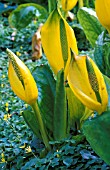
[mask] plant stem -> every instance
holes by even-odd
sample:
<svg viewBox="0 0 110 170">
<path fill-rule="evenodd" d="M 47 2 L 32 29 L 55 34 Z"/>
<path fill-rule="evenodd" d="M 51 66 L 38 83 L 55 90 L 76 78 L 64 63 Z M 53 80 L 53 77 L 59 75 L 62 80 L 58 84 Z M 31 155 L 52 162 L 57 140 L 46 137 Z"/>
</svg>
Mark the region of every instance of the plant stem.
<svg viewBox="0 0 110 170">
<path fill-rule="evenodd" d="M 49 142 L 45 129 L 43 121 L 41 115 L 37 102 L 31 105 L 34 111 L 36 119 L 38 120 L 39 126 L 39 127 L 43 141 L 45 145 L 48 150 L 51 150 L 51 148 L 49 144 Z"/>
<path fill-rule="evenodd" d="M 57 4 L 57 0 L 48 0 L 48 9 L 49 13 L 53 12 L 51 11 L 55 9 Z"/>
<path fill-rule="evenodd" d="M 92 5 L 94 9 L 95 7 L 95 2 L 96 1 L 92 0 Z"/>
<path fill-rule="evenodd" d="M 89 8 L 89 0 L 85 0 L 84 2 L 85 6 Z"/>
<path fill-rule="evenodd" d="M 64 11 L 64 16 L 63 16 L 65 19 L 66 21 L 67 17 L 68 12 L 66 11 Z"/>
<path fill-rule="evenodd" d="M 82 8 L 84 5 L 83 0 L 79 0 L 78 3 L 79 1 L 79 8 Z"/>
</svg>

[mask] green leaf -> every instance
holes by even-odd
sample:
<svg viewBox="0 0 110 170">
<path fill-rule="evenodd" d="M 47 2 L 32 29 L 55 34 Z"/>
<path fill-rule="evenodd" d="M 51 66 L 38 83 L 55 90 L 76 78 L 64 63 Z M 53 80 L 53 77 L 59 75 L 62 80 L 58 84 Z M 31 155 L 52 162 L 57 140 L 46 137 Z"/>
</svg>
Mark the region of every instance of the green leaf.
<svg viewBox="0 0 110 170">
<path fill-rule="evenodd" d="M 32 20 L 33 19 L 35 18 L 44 19 L 47 17 L 47 12 L 45 8 L 37 4 L 31 3 L 25 3 L 27 4 L 22 4 L 17 7 L 9 16 L 9 23 L 11 27 L 14 27 L 18 29 L 25 28 Z"/>
<path fill-rule="evenodd" d="M 103 49 L 104 53 L 103 51 L 104 54 L 103 55 L 105 67 L 105 76 L 106 74 L 109 78 L 110 76 L 110 42 L 105 42 L 107 43 L 104 43 Z"/>
<path fill-rule="evenodd" d="M 59 158 L 53 158 L 51 161 L 50 165 L 52 166 L 52 169 L 56 166 L 60 165 L 59 164 Z"/>
<path fill-rule="evenodd" d="M 29 110 L 25 110 L 25 112 L 24 110 L 22 114 L 23 116 L 25 121 L 30 128 L 37 137 L 41 139 L 41 137 L 39 129 L 38 120 L 37 122 L 35 115 L 33 114 L 35 113 Z"/>
<path fill-rule="evenodd" d="M 67 122 L 68 122 L 67 118 L 68 118 L 67 116 L 66 95 L 65 87 L 64 82 L 64 71 L 62 70 L 60 70 L 57 75 L 56 88 L 56 95 L 55 99 L 54 112 L 54 119 L 53 123 L 54 127 L 54 133 L 53 131 L 54 139 L 56 140 L 60 140 L 64 138 L 66 138 L 67 130 Z"/>
<path fill-rule="evenodd" d="M 54 108 L 55 92 L 56 86 L 55 81 L 53 77 L 52 71 L 50 69 L 48 65 L 42 65 L 44 66 L 35 67 L 37 68 L 33 71 L 33 75 L 35 80 L 37 84 L 38 90 L 38 102 L 39 106 L 43 119 L 44 122 L 46 126 L 50 131 L 51 133 L 53 130 L 53 120 Z"/>
<path fill-rule="evenodd" d="M 74 160 L 70 157 L 68 157 L 64 159 L 63 162 L 67 167 L 70 167 L 73 161 Z"/>
<path fill-rule="evenodd" d="M 106 76 L 110 77 L 110 42 L 109 42 L 110 40 L 104 33 L 103 31 L 99 36 L 96 43 L 94 51 L 94 59 L 97 65 L 103 74 L 108 75 Z"/>
<path fill-rule="evenodd" d="M 102 73 L 105 73 L 105 68 L 104 67 L 105 63 L 103 61 L 103 51 L 104 37 L 104 32 L 102 32 L 98 37 L 95 47 L 94 52 L 94 59 L 98 67 Z"/>
<path fill-rule="evenodd" d="M 107 111 L 110 111 L 110 78 L 106 77 L 108 76 L 103 76 L 104 78 L 107 89 L 108 95 L 108 100 Z"/>
<path fill-rule="evenodd" d="M 0 2 L 0 15 L 4 13 L 6 13 L 15 9 L 17 7 L 15 6 L 9 6 L 11 5 L 7 6 L 6 4 Z"/>
<path fill-rule="evenodd" d="M 93 10 L 89 8 L 84 7 L 80 9 L 79 8 L 78 14 L 78 18 L 81 25 L 82 26 L 87 38 L 90 42 L 93 47 L 94 47 L 96 41 L 98 37 L 101 33 L 103 29 L 96 16 L 95 10 L 94 12 Z"/>
<path fill-rule="evenodd" d="M 94 118 L 95 119 L 87 120 L 83 125 L 83 131 L 88 141 L 93 149 L 106 163 L 110 165 L 110 140 L 109 142 L 110 138 L 110 111 L 108 112 L 103 112 L 103 114 L 99 116 Z"/>
</svg>

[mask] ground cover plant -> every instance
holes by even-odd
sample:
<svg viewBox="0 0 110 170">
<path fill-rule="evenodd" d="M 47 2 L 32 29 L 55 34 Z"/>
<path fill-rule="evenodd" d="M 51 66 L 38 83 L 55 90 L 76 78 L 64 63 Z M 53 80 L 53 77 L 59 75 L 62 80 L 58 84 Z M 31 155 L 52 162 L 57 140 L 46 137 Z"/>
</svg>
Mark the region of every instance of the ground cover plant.
<svg viewBox="0 0 110 170">
<path fill-rule="evenodd" d="M 0 94 L 1 99 L 0 107 L 1 117 L 0 121 L 1 126 L 0 141 L 0 148 L 1 160 L 0 165 L 1 169 L 88 169 L 109 169 L 110 160 L 109 155 L 109 127 L 109 90 L 109 36 L 104 27 L 109 31 L 109 27 L 103 21 L 98 13 L 103 6 L 100 5 L 98 0 L 96 2 L 96 10 L 99 20 L 98 19 L 93 9 L 89 9 L 89 1 L 84 1 L 86 7 L 78 9 L 78 6 L 83 7 L 82 1 L 76 2 L 73 4 L 66 4 L 63 0 L 57 4 L 55 0 L 53 5 L 50 0 L 49 7 L 49 13 L 41 6 L 32 3 L 21 5 L 9 14 L 9 27 L 7 17 L 1 16 L 1 28 L 0 39 L 1 43 L 0 76 L 0 83 L 1 87 Z M 43 51 L 41 59 L 34 62 L 32 60 L 32 48 L 33 50 L 32 39 L 33 35 L 39 27 L 41 23 L 45 23 L 41 29 L 41 36 Z M 77 6 L 75 8 L 78 20 L 71 22 L 67 16 L 68 11 L 72 9 L 77 2 Z M 86 41 L 86 47 L 87 51 L 78 51 L 78 49 L 83 49 L 84 44 L 81 43 L 83 37 Z M 79 39 L 78 48 L 76 41 L 75 34 Z M 74 35 L 73 29 L 76 30 Z"/>
</svg>

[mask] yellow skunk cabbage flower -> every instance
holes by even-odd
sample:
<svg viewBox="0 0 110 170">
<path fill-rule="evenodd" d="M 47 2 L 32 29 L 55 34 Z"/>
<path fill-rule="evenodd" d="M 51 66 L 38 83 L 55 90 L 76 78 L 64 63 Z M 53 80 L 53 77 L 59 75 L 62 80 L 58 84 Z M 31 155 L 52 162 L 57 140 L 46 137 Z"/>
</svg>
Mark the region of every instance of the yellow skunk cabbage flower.
<svg viewBox="0 0 110 170">
<path fill-rule="evenodd" d="M 77 55 L 78 53 L 78 52 L 76 40 L 73 29 L 70 27 L 66 21 L 61 15 L 58 9 L 55 9 L 50 15 L 46 22 L 43 26 L 41 30 L 41 39 L 43 48 L 46 56 L 48 60 L 50 65 L 52 68 L 55 74 L 57 74 L 57 72 L 66 66 L 66 63 L 71 54 L 70 53 L 70 47 Z M 68 62 L 69 64 L 69 61 Z"/>
<path fill-rule="evenodd" d="M 100 22 L 108 31 L 110 34 L 110 0 L 96 0 L 95 3 L 95 7 L 96 13 Z"/>
<path fill-rule="evenodd" d="M 72 53 L 72 57 L 68 74 L 68 82 L 71 88 L 78 99 L 86 106 L 90 109 L 94 111 L 96 111 L 100 114 L 104 111 L 105 111 L 107 106 L 108 100 L 108 95 L 105 83 L 102 75 L 95 63 L 94 63 L 92 59 L 87 56 L 77 56 Z"/>
<path fill-rule="evenodd" d="M 26 103 L 31 105 L 31 104 L 35 103 L 38 96 L 38 90 L 36 84 L 36 82 L 35 82 L 33 77 L 29 70 L 23 62 L 14 54 L 11 50 L 7 49 L 7 52 L 10 60 L 9 63 L 8 75 L 11 87 L 12 87 L 12 89 L 17 96 L 21 99 L 25 101 Z"/>
<path fill-rule="evenodd" d="M 62 8 L 64 11 L 68 11 L 75 7 L 76 4 L 78 0 L 61 0 Z"/>
</svg>

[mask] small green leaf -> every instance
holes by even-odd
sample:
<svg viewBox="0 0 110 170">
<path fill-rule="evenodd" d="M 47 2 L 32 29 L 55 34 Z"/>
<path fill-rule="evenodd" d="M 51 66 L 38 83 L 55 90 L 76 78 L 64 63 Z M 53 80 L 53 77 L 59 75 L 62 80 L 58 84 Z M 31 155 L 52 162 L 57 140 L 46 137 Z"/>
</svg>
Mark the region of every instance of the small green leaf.
<svg viewBox="0 0 110 170">
<path fill-rule="evenodd" d="M 106 112 L 103 112 L 103 114 L 90 120 L 85 121 L 82 128 L 85 135 L 87 139 L 91 146 L 94 150 L 106 163 L 110 165 L 110 140 L 109 142 L 110 138 L 110 111 Z"/>
<path fill-rule="evenodd" d="M 63 160 L 63 162 L 67 167 L 70 167 L 73 161 L 74 160 L 70 157 L 66 158 Z"/>
<path fill-rule="evenodd" d="M 59 158 L 53 158 L 51 161 L 50 165 L 51 165 L 53 169 L 54 167 L 59 165 Z"/>
<path fill-rule="evenodd" d="M 6 4 L 0 2 L 0 15 L 4 13 L 6 13 L 15 9 L 16 8 L 16 4 L 15 6 L 11 6 L 11 5 L 6 6 Z"/>
<path fill-rule="evenodd" d="M 66 138 L 67 128 L 67 116 L 66 95 L 64 81 L 64 71 L 62 70 L 60 70 L 57 75 L 56 88 L 56 94 L 54 108 L 54 119 L 53 123 L 54 127 L 54 133 L 53 131 L 54 139 L 56 140 L 60 140 L 64 138 Z"/>
<path fill-rule="evenodd" d="M 82 8 L 78 11 L 78 18 L 80 23 L 83 28 L 87 38 L 90 42 L 93 47 L 94 47 L 96 41 L 98 37 L 101 33 L 103 29 L 96 16 L 95 10 L 94 12 L 93 10 L 89 8 L 84 7 Z"/>
<path fill-rule="evenodd" d="M 9 16 L 9 23 L 11 27 L 14 27 L 18 29 L 25 28 L 35 17 L 38 18 L 43 19 L 41 18 L 45 19 L 47 16 L 47 12 L 45 8 L 37 4 L 31 3 L 25 3 L 27 4 L 22 4 L 17 7 Z"/>
</svg>

